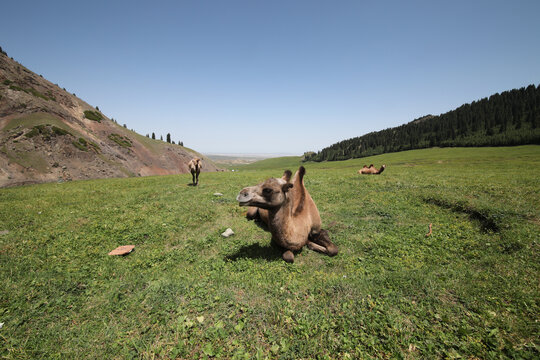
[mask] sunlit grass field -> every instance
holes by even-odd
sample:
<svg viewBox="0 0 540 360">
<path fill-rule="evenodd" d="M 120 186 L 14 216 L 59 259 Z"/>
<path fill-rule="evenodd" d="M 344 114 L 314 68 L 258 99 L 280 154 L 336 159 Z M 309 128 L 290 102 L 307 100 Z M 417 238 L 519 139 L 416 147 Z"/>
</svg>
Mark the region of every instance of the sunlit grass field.
<svg viewBox="0 0 540 360">
<path fill-rule="evenodd" d="M 83 181 L 0 189 L 0 346 L 0 357 L 9 359 L 30 358 L 122 359 L 126 358 L 323 359 L 394 358 L 537 359 L 540 355 L 539 327 L 540 145 L 503 148 L 453 148 L 418 150 L 340 162 L 306 163 L 305 183 L 319 209 L 323 223 L 341 252 L 333 259 L 305 248 L 291 265 L 281 260 L 281 253 L 270 246 L 270 234 L 244 218 L 245 208 L 238 207 L 235 197 L 242 188 L 282 174 L 286 168 L 296 171 L 301 158 L 271 159 L 241 167 L 239 172 L 201 173 L 198 187 L 189 186 L 191 175 Z M 380 176 L 358 175 L 356 170 L 369 163 L 388 165 Z M 124 257 L 107 256 L 108 251 L 125 244 L 136 245 L 135 251 Z M 228 239 L 219 235 L 229 226 L 236 234 Z M 431 222 L 432 234 L 426 237 Z"/>
</svg>

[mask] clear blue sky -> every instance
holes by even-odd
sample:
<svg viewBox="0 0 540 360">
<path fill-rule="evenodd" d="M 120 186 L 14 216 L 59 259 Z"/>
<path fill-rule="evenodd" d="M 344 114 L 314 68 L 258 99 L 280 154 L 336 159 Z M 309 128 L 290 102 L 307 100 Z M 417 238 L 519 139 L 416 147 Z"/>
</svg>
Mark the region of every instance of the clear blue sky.
<svg viewBox="0 0 540 360">
<path fill-rule="evenodd" d="M 331 1 L 257 1 L 194 1 L 34 1 L 19 0 L 1 2 L 0 45 L 13 58 L 32 70 L 80 97 L 106 114 L 142 134 L 155 132 L 157 136 L 171 133 L 172 139 L 204 153 L 281 153 L 300 154 L 309 150 L 319 150 L 338 141 L 405 123 L 426 114 L 439 114 L 494 93 L 540 83 L 540 0 L 486 1 Z"/>
</svg>

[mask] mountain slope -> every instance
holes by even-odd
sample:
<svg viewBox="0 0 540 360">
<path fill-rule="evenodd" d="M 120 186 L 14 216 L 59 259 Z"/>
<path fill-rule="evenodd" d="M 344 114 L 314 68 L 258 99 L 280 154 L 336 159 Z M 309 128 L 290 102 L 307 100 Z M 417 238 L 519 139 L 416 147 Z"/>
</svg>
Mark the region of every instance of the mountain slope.
<svg viewBox="0 0 540 360">
<path fill-rule="evenodd" d="M 194 151 L 185 147 L 147 138 L 122 127 L 79 98 L 27 69 L 10 58 L 4 53 L 0 53 L 0 186 L 64 180 L 175 174 L 188 172 L 187 164 L 192 157 L 201 157 L 204 161 L 203 171 L 218 171 L 213 162 Z"/>
<path fill-rule="evenodd" d="M 412 121 L 406 124 L 342 141 L 325 148 L 317 153 L 310 152 L 305 154 L 305 161 L 329 161 L 363 157 L 391 152 L 431 147 L 468 146 L 501 146 L 531 144 L 540 144 L 540 86 L 530 85 L 526 88 L 515 89 L 491 96 L 462 106 L 439 116 L 428 115 Z"/>
</svg>

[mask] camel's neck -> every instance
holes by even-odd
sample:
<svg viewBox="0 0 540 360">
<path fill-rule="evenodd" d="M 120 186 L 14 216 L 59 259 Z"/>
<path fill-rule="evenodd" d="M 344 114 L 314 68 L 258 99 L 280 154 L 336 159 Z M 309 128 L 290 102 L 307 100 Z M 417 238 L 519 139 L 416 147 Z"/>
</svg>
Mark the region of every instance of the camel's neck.
<svg viewBox="0 0 540 360">
<path fill-rule="evenodd" d="M 270 223 L 280 223 L 282 224 L 288 222 L 288 219 L 292 217 L 293 215 L 294 196 L 293 193 L 289 193 L 284 203 L 279 207 L 273 208 L 268 210 L 269 218 Z"/>
</svg>

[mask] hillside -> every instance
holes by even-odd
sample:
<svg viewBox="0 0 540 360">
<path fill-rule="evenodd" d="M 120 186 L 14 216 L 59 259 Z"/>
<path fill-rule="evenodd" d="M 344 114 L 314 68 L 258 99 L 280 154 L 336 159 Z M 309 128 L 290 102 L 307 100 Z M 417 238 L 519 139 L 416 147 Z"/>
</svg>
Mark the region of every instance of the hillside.
<svg viewBox="0 0 540 360">
<path fill-rule="evenodd" d="M 117 124 L 102 113 L 79 98 L 31 71 L 10 58 L 4 53 L 0 53 L 0 186 L 57 181 L 103 178 L 175 174 L 188 172 L 187 163 L 193 157 L 203 157 L 196 152 L 185 147 L 147 138 Z M 217 167 L 205 157 L 203 171 L 216 171 Z"/>
<path fill-rule="evenodd" d="M 400 126 L 391 128 L 342 141 L 325 148 L 316 153 L 312 152 L 305 154 L 305 161 L 327 161 L 342 160 L 399 151 L 432 147 L 491 146 L 503 146 L 531 144 L 540 144 L 540 86 L 529 85 L 528 87 L 503 92 L 462 106 L 456 109 L 438 116 L 427 115 Z"/>
<path fill-rule="evenodd" d="M 264 170 L 274 168 L 283 170 L 286 169 L 297 169 L 301 164 L 302 157 L 298 156 L 285 156 L 283 157 L 278 157 L 265 159 L 261 160 L 248 164 L 237 166 L 237 170 Z"/>
</svg>

